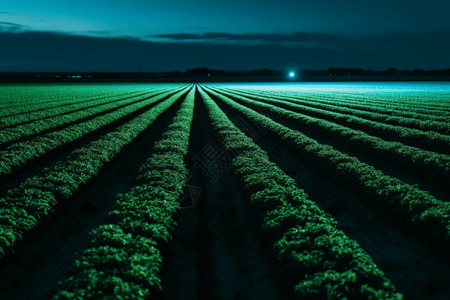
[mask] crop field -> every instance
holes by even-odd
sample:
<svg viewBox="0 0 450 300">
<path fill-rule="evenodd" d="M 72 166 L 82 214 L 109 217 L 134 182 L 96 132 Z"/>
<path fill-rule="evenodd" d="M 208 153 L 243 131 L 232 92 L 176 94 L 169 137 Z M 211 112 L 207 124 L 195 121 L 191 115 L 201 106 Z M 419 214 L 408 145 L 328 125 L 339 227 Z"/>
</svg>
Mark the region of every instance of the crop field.
<svg viewBox="0 0 450 300">
<path fill-rule="evenodd" d="M 417 83 L 192 84 L 0 84 L 0 299 L 450 299 L 450 83 Z"/>
</svg>

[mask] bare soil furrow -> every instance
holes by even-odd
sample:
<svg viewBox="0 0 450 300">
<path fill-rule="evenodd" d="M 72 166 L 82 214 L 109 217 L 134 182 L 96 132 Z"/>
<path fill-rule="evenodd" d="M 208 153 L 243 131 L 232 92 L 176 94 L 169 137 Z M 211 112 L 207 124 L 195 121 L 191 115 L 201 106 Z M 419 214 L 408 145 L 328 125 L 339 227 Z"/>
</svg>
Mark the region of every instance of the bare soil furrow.
<svg viewBox="0 0 450 300">
<path fill-rule="evenodd" d="M 269 258 L 263 250 L 254 227 L 249 226 L 254 223 L 248 217 L 246 199 L 239 187 L 240 183 L 229 168 L 208 156 L 214 151 L 223 151 L 209 123 L 207 113 L 201 100 L 197 96 L 191 138 L 192 144 L 188 155 L 187 162 L 191 175 L 186 192 L 187 197 L 183 200 L 177 228 L 174 234 L 174 240 L 166 251 L 164 264 L 162 270 L 162 291 L 157 298 L 162 299 L 281 299 L 286 298 Z M 197 188 L 198 198 L 192 198 L 192 188 Z"/>
</svg>

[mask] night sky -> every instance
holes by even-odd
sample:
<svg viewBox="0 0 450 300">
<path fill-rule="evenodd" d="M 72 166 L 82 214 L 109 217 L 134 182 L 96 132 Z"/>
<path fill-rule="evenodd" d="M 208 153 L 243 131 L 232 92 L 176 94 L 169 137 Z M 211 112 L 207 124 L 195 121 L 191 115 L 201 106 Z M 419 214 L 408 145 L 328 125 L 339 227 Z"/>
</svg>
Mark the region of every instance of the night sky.
<svg viewBox="0 0 450 300">
<path fill-rule="evenodd" d="M 291 0 L 265 1 L 250 0 L 206 1 L 191 1 L 173 0 L 157 2 L 141 0 L 116 1 L 94 0 L 63 1 L 35 0 L 0 0 L 0 71 L 171 71 L 199 67 L 229 70 L 278 69 L 326 69 L 330 67 L 359 67 L 367 69 L 381 70 L 393 67 L 401 69 L 441 69 L 450 68 L 450 0 L 409 1 L 405 0 L 387 1 L 334 0 L 314 1 Z"/>
</svg>

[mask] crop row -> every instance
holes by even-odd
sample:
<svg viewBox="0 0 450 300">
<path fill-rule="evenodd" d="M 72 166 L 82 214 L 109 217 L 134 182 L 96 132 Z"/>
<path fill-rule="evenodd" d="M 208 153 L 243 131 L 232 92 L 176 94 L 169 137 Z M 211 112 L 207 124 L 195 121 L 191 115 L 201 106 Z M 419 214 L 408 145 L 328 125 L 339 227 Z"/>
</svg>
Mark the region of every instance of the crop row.
<svg viewBox="0 0 450 300">
<path fill-rule="evenodd" d="M 237 94 L 258 99 L 275 100 L 282 100 L 289 102 L 306 106 L 344 114 L 357 116 L 366 119 L 378 122 L 392 125 L 418 129 L 424 131 L 433 131 L 447 135 L 450 135 L 450 125 L 448 122 L 428 120 L 420 120 L 413 118 L 395 116 L 391 116 L 379 113 L 353 109 L 336 105 L 317 103 L 308 100 L 304 100 L 292 97 L 280 96 L 275 96 L 250 95 L 246 93 L 238 92 L 235 93 Z"/>
<path fill-rule="evenodd" d="M 417 91 L 417 85 L 410 90 L 407 85 L 404 85 L 388 92 L 384 92 L 377 88 L 372 89 L 368 86 L 362 90 L 354 89 L 346 90 L 345 88 L 339 87 L 331 93 L 324 93 L 315 91 L 311 96 L 316 97 L 329 96 L 343 102 L 365 102 L 370 105 L 381 107 L 385 106 L 391 108 L 400 110 L 405 109 L 412 112 L 419 112 L 427 114 L 433 113 L 439 111 L 445 111 L 449 105 L 445 100 L 445 96 L 448 95 L 448 87 L 441 86 L 441 90 L 435 90 L 436 86 L 431 90 L 426 88 L 425 86 L 419 87 L 420 91 Z"/>
<path fill-rule="evenodd" d="M 13 144 L 0 151 L 0 176 L 11 174 L 14 169 L 24 166 L 29 161 L 37 158 L 63 145 L 77 140 L 89 133 L 98 130 L 107 125 L 124 117 L 154 104 L 173 93 L 179 90 L 174 89 L 167 92 L 149 98 L 149 99 L 127 106 L 104 115 L 100 115 L 85 122 L 76 124 L 57 131 L 54 131 L 41 136 L 36 137 L 32 139 Z"/>
<path fill-rule="evenodd" d="M 27 114 L 37 112 L 43 110 L 66 106 L 75 103 L 80 103 L 88 101 L 91 99 L 95 100 L 110 97 L 111 95 L 124 96 L 136 93 L 140 91 L 136 90 L 130 92 L 129 88 L 122 91 L 120 87 L 103 87 L 95 86 L 95 90 L 90 86 L 80 86 L 60 87 L 61 90 L 54 86 L 50 87 L 49 89 L 42 87 L 39 88 L 26 86 L 28 87 L 22 90 L 15 87 L 11 88 L 14 93 L 8 94 L 8 89 L 2 88 L 2 98 L 0 102 L 3 106 L 0 112 L 0 117 L 11 117 L 23 114 Z M 5 102 L 8 98 L 10 103 L 8 108 Z"/>
<path fill-rule="evenodd" d="M 76 95 L 80 97 L 87 94 L 85 92 L 85 87 L 73 87 L 69 88 L 62 86 L 29 85 L 26 86 L 27 88 L 22 89 L 22 85 L 17 85 L 2 85 L 2 96 L 0 99 L 0 104 L 3 109 L 7 109 L 21 106 L 21 104 L 30 105 L 36 104 L 37 102 L 44 101 L 44 102 L 61 100 L 71 96 L 70 92 L 72 92 L 72 96 Z M 21 98 L 20 102 L 16 101 Z M 40 97 L 36 97 L 37 93 Z"/>
<path fill-rule="evenodd" d="M 426 121 L 430 120 L 440 122 L 445 122 L 449 116 L 436 115 L 430 114 L 429 109 L 425 109 L 410 111 L 408 109 L 409 105 L 397 106 L 395 103 L 389 104 L 391 102 L 382 101 L 377 105 L 371 101 L 375 95 L 370 95 L 371 98 L 364 100 L 360 100 L 353 94 L 345 94 L 341 93 L 337 94 L 323 94 L 325 93 L 314 94 L 299 92 L 278 92 L 276 93 L 264 91 L 260 91 L 256 92 L 244 90 L 246 93 L 250 93 L 257 95 L 288 97 L 309 102 L 336 106 L 376 113 L 392 116 L 401 117 L 412 118 Z"/>
<path fill-rule="evenodd" d="M 402 295 L 396 292 L 392 284 L 376 266 L 369 255 L 354 241 L 350 239 L 338 228 L 335 220 L 320 209 L 314 202 L 310 201 L 304 191 L 298 188 L 295 181 L 284 173 L 277 165 L 270 161 L 266 153 L 236 127 L 205 92 L 200 90 L 214 129 L 218 132 L 226 150 L 235 155 L 231 163 L 235 173 L 243 184 L 244 190 L 250 199 L 251 206 L 249 210 L 260 223 L 261 236 L 269 246 L 269 251 L 273 254 L 279 267 L 277 271 L 291 288 L 291 293 L 299 299 L 341 299 L 346 298 L 371 299 L 401 299 Z"/>
<path fill-rule="evenodd" d="M 40 222 L 51 214 L 58 202 L 67 199 L 82 186 L 86 184 L 90 179 L 96 176 L 103 166 L 112 160 L 121 150 L 125 146 L 131 142 L 144 130 L 154 122 L 157 117 L 177 101 L 187 90 L 182 90 L 134 119 L 85 146 L 76 150 L 63 162 L 59 162 L 51 168 L 45 170 L 43 175 L 29 178 L 17 187 L 9 191 L 5 197 L 0 199 L 0 257 L 13 248 L 15 243 L 27 232 L 37 227 Z"/>
<path fill-rule="evenodd" d="M 417 90 L 406 90 L 402 89 L 400 93 L 398 89 L 393 92 L 385 93 L 377 91 L 377 94 L 367 94 L 363 92 L 354 93 L 350 92 L 342 93 L 341 95 L 346 98 L 351 95 L 351 99 L 355 98 L 360 101 L 365 101 L 376 104 L 381 105 L 386 101 L 386 104 L 399 109 L 406 106 L 413 110 L 422 110 L 426 113 L 434 113 L 434 111 L 448 111 L 449 105 L 445 99 L 448 94 L 448 88 L 446 86 L 440 90 L 427 90 L 425 94 L 423 91 L 418 93 Z"/>
<path fill-rule="evenodd" d="M 264 102 L 256 101 L 249 98 L 220 90 L 216 90 L 248 106 L 259 107 L 266 110 L 272 114 L 314 131 L 318 132 L 322 136 L 326 136 L 332 139 L 338 137 L 346 142 L 353 147 L 357 147 L 382 161 L 389 161 L 395 164 L 401 164 L 402 168 L 410 169 L 411 173 L 418 175 L 425 180 L 445 186 L 450 180 L 450 156 L 436 153 L 409 146 L 396 142 L 386 141 L 380 138 L 369 135 L 362 131 L 356 130 L 337 124 L 282 108 L 274 104 L 278 104 L 278 100 Z"/>
<path fill-rule="evenodd" d="M 164 92 L 153 92 L 150 94 L 147 93 L 140 96 L 110 102 L 70 113 L 57 116 L 50 118 L 43 119 L 30 123 L 28 123 L 11 128 L 7 128 L 0 131 L 0 145 L 9 144 L 21 139 L 29 137 L 47 131 L 65 126 L 91 118 L 110 112 L 147 99 L 152 96 L 157 95 Z"/>
<path fill-rule="evenodd" d="M 432 103 L 418 107 L 416 102 L 412 101 L 408 101 L 400 102 L 398 99 L 402 97 L 397 92 L 395 98 L 389 99 L 380 96 L 376 93 L 365 95 L 359 95 L 351 93 L 337 93 L 332 96 L 312 95 L 308 97 L 304 100 L 308 100 L 321 102 L 326 101 L 330 104 L 337 103 L 340 105 L 351 108 L 356 108 L 362 110 L 395 116 L 413 118 L 427 121 L 430 120 L 444 122 L 450 115 L 445 109 Z M 423 100 L 424 104 L 429 102 L 427 98 Z M 283 92 L 281 96 L 286 96 Z"/>
<path fill-rule="evenodd" d="M 346 126 L 363 131 L 369 134 L 378 136 L 386 140 L 398 141 L 409 145 L 444 154 L 450 154 L 450 136 L 445 135 L 434 132 L 425 132 L 420 130 L 385 124 L 367 120 L 356 116 L 333 112 L 322 109 L 313 108 L 298 104 L 294 104 L 287 101 L 281 100 L 270 99 L 259 97 L 259 101 L 275 103 L 280 106 L 286 107 L 295 111 L 318 118 L 323 119 Z"/>
<path fill-rule="evenodd" d="M 295 149 L 297 156 L 314 161 L 317 168 L 321 167 L 323 171 L 342 181 L 347 186 L 353 186 L 352 192 L 365 195 L 365 199 L 372 201 L 378 209 L 382 209 L 389 212 L 389 215 L 399 221 L 403 220 L 405 226 L 411 226 L 422 234 L 422 238 L 431 240 L 442 245 L 445 250 L 450 244 L 450 205 L 437 199 L 428 193 L 415 186 L 408 185 L 396 178 L 388 176 L 371 166 L 360 161 L 356 158 L 336 150 L 330 146 L 321 144 L 298 131 L 292 130 L 253 110 L 238 103 L 227 97 L 212 90 L 206 90 L 228 106 L 239 112 L 256 124 L 264 128 L 272 135 Z"/>
<path fill-rule="evenodd" d="M 6 117 L 0 118 L 0 128 L 11 127 L 26 123 L 30 123 L 37 120 L 40 120 L 74 112 L 80 110 L 87 109 L 104 104 L 110 103 L 135 97 L 147 94 L 148 92 L 137 91 L 133 93 L 121 93 L 105 95 L 99 95 L 90 98 L 77 101 L 73 100 L 69 103 L 65 105 L 61 105 L 32 112 Z"/>
<path fill-rule="evenodd" d="M 159 274 L 162 262 L 161 247 L 171 239 L 171 231 L 177 226 L 174 217 L 179 209 L 179 202 L 183 192 L 188 173 L 184 160 L 188 151 L 190 131 L 193 115 L 195 87 L 187 96 L 179 111 L 163 135 L 161 140 L 155 144 L 152 156 L 148 159 L 140 170 L 136 185 L 126 194 L 118 195 L 114 208 L 109 214 L 109 223 L 100 226 L 91 232 L 91 239 L 88 246 L 75 261 L 69 275 L 60 285 L 60 290 L 53 299 L 92 299 L 113 297 L 117 299 L 145 299 L 149 297 L 152 290 L 161 289 L 161 280 Z"/>
</svg>

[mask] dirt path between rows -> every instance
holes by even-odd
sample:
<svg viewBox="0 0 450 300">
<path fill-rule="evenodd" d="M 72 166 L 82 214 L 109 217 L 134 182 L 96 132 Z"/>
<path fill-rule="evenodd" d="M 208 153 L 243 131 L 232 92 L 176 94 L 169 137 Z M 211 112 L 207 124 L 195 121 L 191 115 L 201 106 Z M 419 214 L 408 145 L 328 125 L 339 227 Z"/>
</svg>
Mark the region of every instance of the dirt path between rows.
<svg viewBox="0 0 450 300">
<path fill-rule="evenodd" d="M 156 299 L 286 299 L 286 295 L 272 266 L 269 258 L 263 251 L 260 243 L 250 225 L 253 221 L 248 218 L 246 203 L 240 184 L 227 165 L 227 161 L 223 159 L 219 161 L 211 159 L 216 153 L 216 159 L 223 150 L 210 125 L 206 109 L 201 99 L 197 93 L 192 129 L 190 149 L 187 160 L 187 165 L 191 172 L 191 176 L 188 182 L 187 196 L 182 203 L 183 209 L 179 212 L 178 226 L 173 236 L 175 238 L 163 255 L 165 262 L 162 269 L 162 279 L 163 291 L 157 295 Z M 191 198 L 193 188 L 200 192 L 200 197 Z"/>
</svg>

